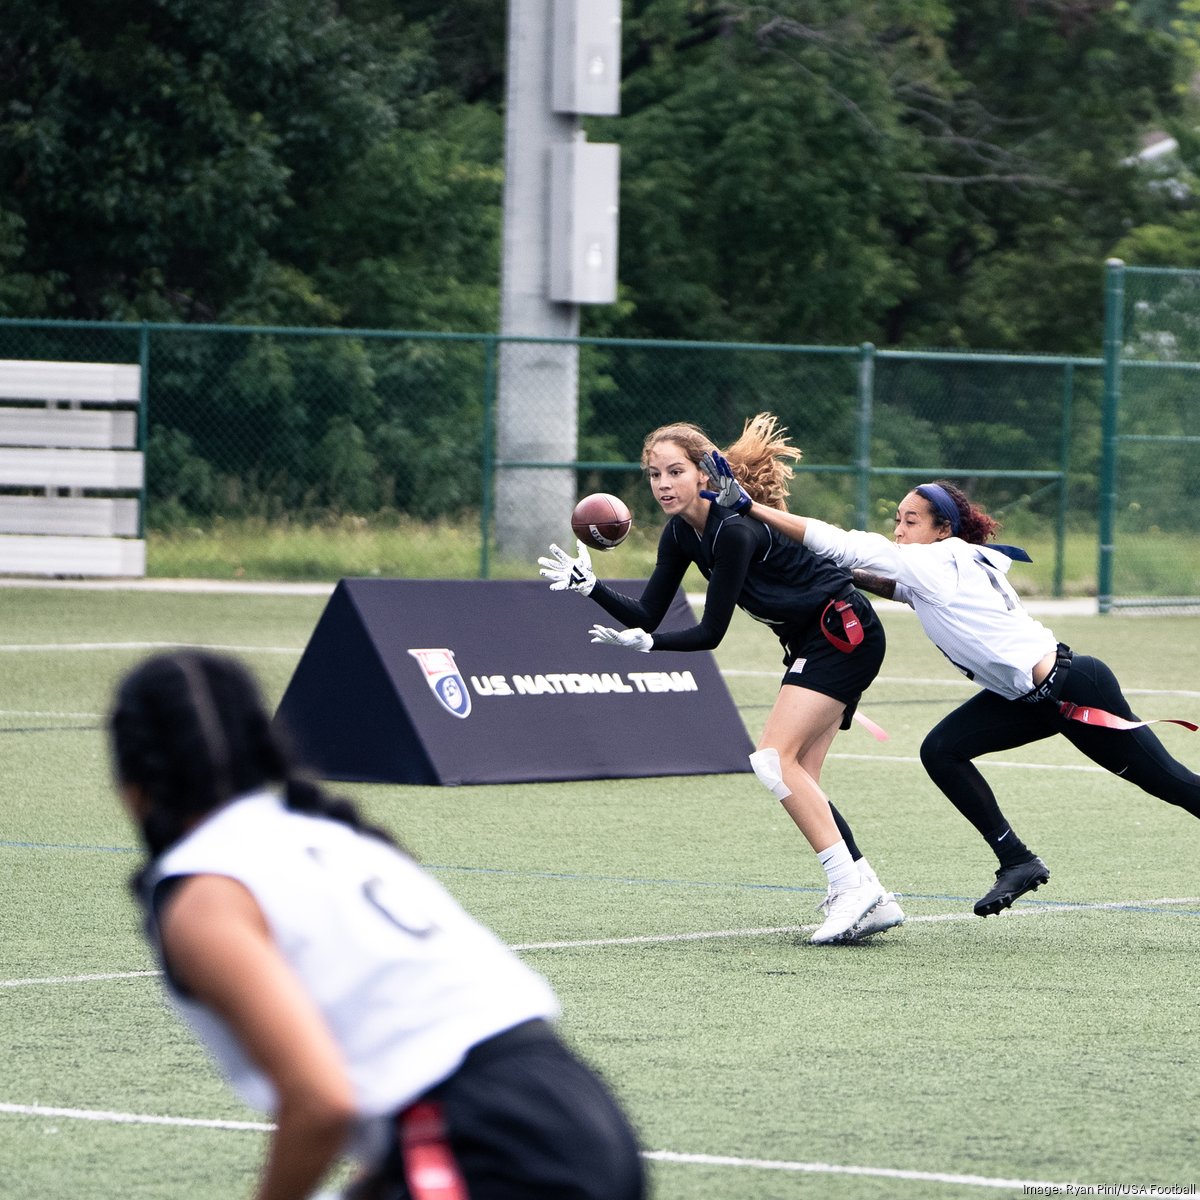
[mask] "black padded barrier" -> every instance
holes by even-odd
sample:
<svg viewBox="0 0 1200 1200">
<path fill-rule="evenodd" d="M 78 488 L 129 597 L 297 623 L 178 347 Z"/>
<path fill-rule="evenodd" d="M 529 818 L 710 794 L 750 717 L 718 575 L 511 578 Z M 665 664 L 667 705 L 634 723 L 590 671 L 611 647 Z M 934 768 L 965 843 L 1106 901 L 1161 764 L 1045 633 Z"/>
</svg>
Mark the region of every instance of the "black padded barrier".
<svg viewBox="0 0 1200 1200">
<path fill-rule="evenodd" d="M 641 652 L 590 643 L 590 626 L 611 623 L 601 608 L 583 597 L 551 593 L 543 581 L 442 581 L 353 578 L 340 581 L 320 618 L 276 712 L 304 764 L 329 780 L 438 785 L 480 784 L 746 772 L 753 745 L 711 653 Z M 662 625 L 663 630 L 694 622 L 682 589 Z M 611 581 L 616 590 L 639 594 L 643 581 Z"/>
</svg>

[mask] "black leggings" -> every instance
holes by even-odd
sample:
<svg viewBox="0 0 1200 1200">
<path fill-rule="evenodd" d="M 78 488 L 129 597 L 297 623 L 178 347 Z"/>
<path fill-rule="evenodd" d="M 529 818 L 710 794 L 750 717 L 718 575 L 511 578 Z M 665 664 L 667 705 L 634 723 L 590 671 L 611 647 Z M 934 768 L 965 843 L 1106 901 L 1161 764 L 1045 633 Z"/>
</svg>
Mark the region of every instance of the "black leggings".
<svg viewBox="0 0 1200 1200">
<path fill-rule="evenodd" d="M 1200 777 L 1174 759 L 1149 727 L 1124 732 L 1065 719 L 1052 699 L 1033 704 L 1004 698 L 984 690 L 946 716 L 926 737 L 921 747 L 921 759 L 931 779 L 994 848 L 1008 827 L 990 787 L 972 760 L 982 755 L 1026 745 L 1060 733 L 1092 761 L 1155 796 L 1200 818 Z M 1059 698 L 1081 706 L 1101 709 L 1130 720 L 1136 720 L 1110 667 L 1095 657 L 1074 655 Z"/>
</svg>

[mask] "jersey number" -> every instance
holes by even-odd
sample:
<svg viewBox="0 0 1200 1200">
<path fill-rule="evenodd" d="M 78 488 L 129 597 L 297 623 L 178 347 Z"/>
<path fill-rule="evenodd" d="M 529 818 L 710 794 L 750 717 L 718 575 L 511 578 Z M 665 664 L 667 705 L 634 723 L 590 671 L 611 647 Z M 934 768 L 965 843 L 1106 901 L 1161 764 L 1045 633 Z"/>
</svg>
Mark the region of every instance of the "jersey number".
<svg viewBox="0 0 1200 1200">
<path fill-rule="evenodd" d="M 363 882 L 362 889 L 367 899 L 388 921 L 412 936 L 420 938 L 428 937 L 437 931 L 437 924 L 425 914 L 417 911 L 395 886 L 377 876 Z"/>
<path fill-rule="evenodd" d="M 411 936 L 425 938 L 436 932 L 438 928 L 435 922 L 411 902 L 394 883 L 378 876 L 373 876 L 360 883 L 361 890 L 367 902 L 392 924 Z M 324 867 L 328 865 L 321 849 L 315 846 L 308 846 L 307 853 L 312 860 Z"/>
</svg>

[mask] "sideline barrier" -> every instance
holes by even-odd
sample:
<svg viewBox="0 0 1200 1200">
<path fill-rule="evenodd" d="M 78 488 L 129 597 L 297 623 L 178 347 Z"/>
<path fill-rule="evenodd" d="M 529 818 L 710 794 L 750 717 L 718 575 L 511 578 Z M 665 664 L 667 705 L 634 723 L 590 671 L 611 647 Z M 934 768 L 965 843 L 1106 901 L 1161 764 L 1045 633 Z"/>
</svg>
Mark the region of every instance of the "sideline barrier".
<svg viewBox="0 0 1200 1200">
<path fill-rule="evenodd" d="M 140 533 L 144 485 L 144 459 L 138 409 L 142 402 L 142 370 L 138 364 L 11 359 L 0 361 L 0 489 L 0 573 L 16 575 L 144 577 L 147 545 Z"/>
<path fill-rule="evenodd" d="M 325 779 L 364 782 L 459 785 L 747 772 L 753 745 L 711 653 L 637 652 L 590 644 L 588 629 L 607 614 L 582 597 L 551 594 L 542 581 L 445 581 L 342 579 L 329 600 L 276 711 L 303 761 Z M 681 589 L 663 623 L 664 630 L 694 623 L 693 614 Z M 636 593 L 645 581 L 612 581 L 615 588 Z"/>
</svg>

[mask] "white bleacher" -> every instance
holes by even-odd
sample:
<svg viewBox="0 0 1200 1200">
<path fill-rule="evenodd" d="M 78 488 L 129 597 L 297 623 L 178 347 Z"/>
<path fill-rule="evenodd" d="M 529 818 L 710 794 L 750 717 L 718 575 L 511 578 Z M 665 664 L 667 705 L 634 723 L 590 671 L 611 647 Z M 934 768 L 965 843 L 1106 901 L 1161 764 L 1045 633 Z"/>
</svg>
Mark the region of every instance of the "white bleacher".
<svg viewBox="0 0 1200 1200">
<path fill-rule="evenodd" d="M 137 365 L 0 359 L 0 574 L 50 576 L 144 576 L 146 543 L 138 535 L 144 474 L 144 454 L 138 447 L 140 369 Z"/>
</svg>

